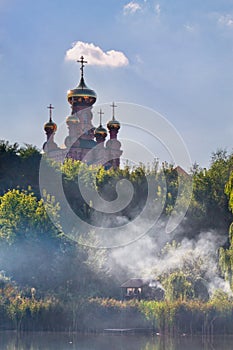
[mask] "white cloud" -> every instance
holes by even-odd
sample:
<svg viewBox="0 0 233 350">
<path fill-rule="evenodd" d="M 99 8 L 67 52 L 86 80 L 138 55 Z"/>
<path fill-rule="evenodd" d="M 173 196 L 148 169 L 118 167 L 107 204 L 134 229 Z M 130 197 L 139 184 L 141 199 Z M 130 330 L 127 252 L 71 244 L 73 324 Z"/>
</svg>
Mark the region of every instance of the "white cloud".
<svg viewBox="0 0 233 350">
<path fill-rule="evenodd" d="M 155 11 L 158 17 L 160 15 L 161 9 L 160 4 L 156 4 L 155 7 Z"/>
<path fill-rule="evenodd" d="M 130 14 L 132 14 L 136 12 L 141 10 L 142 8 L 140 4 L 136 2 L 132 1 L 130 2 L 124 6 L 123 11 L 125 15 Z"/>
<path fill-rule="evenodd" d="M 161 7 L 159 3 L 154 3 L 152 8 L 151 8 L 151 4 L 146 0 L 143 0 L 144 4 L 140 4 L 139 2 L 133 1 L 132 1 L 128 3 L 123 7 L 123 11 L 124 15 L 134 14 L 137 12 L 142 12 L 149 11 L 152 9 L 152 11 L 155 12 L 157 17 L 159 17 L 161 12 Z"/>
<path fill-rule="evenodd" d="M 195 31 L 195 27 L 194 26 L 189 24 L 185 24 L 184 27 L 186 30 L 187 31 L 191 33 Z"/>
<path fill-rule="evenodd" d="M 227 14 L 228 15 L 223 15 L 219 17 L 218 22 L 219 23 L 228 27 L 233 27 L 233 17 L 231 15 Z"/>
<path fill-rule="evenodd" d="M 71 61 L 77 61 L 82 55 L 88 62 L 88 64 L 93 65 L 105 66 L 114 67 L 126 66 L 129 62 L 127 57 L 125 56 L 123 52 L 112 50 L 104 52 L 100 47 L 96 46 L 92 43 L 87 43 L 80 41 L 76 41 L 71 49 L 67 50 L 66 54 L 65 59 Z"/>
</svg>

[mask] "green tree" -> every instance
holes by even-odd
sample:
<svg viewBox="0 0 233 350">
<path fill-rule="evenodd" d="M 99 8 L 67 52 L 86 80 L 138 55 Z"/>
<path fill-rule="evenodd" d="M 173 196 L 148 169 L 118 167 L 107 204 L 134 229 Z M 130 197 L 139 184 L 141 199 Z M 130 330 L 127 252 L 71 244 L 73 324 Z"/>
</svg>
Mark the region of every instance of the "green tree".
<svg viewBox="0 0 233 350">
<path fill-rule="evenodd" d="M 163 279 L 163 285 L 165 288 L 165 293 L 166 299 L 170 301 L 181 300 L 186 301 L 194 298 L 194 285 L 192 279 L 181 271 L 174 271 L 176 272 L 171 273 L 167 278 Z"/>
<path fill-rule="evenodd" d="M 4 192 L 6 190 L 14 187 L 19 179 L 20 160 L 17 154 L 17 153 L 19 149 L 19 145 L 15 142 L 12 146 L 8 141 L 0 140 L 0 194 Z"/>
<path fill-rule="evenodd" d="M 219 251 L 219 262 L 221 270 L 226 280 L 228 280 L 232 289 L 233 289 L 233 222 L 232 222 L 229 228 L 229 247 L 225 249 L 222 246 Z M 233 214 L 233 171 L 230 175 L 229 179 L 225 187 L 225 192 L 229 199 L 229 209 Z"/>
<path fill-rule="evenodd" d="M 17 188 L 17 187 L 27 189 L 29 184 L 38 195 L 39 193 L 39 167 L 40 163 L 41 155 L 38 149 L 34 146 L 27 144 L 21 148 L 17 143 L 11 144 L 7 141 L 3 141 L 3 139 L 0 143 L 0 194 L 3 194 L 10 189 Z"/>
<path fill-rule="evenodd" d="M 24 144 L 26 145 L 18 149 L 18 156 L 20 159 L 20 167 L 19 171 L 20 173 L 20 177 L 18 185 L 21 188 L 27 189 L 29 185 L 30 186 L 39 198 L 39 170 L 40 166 L 41 154 L 39 150 L 35 146 L 28 144 Z"/>
<path fill-rule="evenodd" d="M 57 221 L 57 225 L 59 225 L 59 218 L 58 214 L 59 206 L 55 203 L 54 199 L 47 195 L 47 202 L 41 199 L 37 200 L 36 196 L 32 193 L 17 189 L 13 189 L 4 194 L 0 199 L 0 237 L 5 240 L 11 243 L 18 239 L 36 237 L 43 235 L 53 235 L 58 233 L 58 229 L 51 221 L 46 210 L 48 208 L 53 216 L 53 219 Z"/>
<path fill-rule="evenodd" d="M 190 238 L 197 235 L 202 231 L 211 229 L 216 230 L 225 236 L 231 221 L 231 216 L 228 210 L 228 199 L 225 190 L 225 186 L 229 178 L 230 173 L 233 167 L 233 155 L 231 154 L 227 155 L 226 151 L 222 150 L 217 150 L 212 156 L 210 167 L 209 169 L 198 167 L 196 163 L 192 169 L 193 185 L 193 194 L 189 209 L 186 216 L 187 219 L 183 226 Z"/>
</svg>

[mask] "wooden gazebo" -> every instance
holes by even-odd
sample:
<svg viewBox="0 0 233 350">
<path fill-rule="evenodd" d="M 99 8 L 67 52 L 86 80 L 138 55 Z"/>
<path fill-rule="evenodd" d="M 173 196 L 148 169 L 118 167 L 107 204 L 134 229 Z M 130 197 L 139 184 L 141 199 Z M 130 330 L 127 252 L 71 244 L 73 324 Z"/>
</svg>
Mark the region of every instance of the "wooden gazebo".
<svg viewBox="0 0 233 350">
<path fill-rule="evenodd" d="M 122 295 L 122 299 L 127 300 L 133 299 L 134 298 L 139 300 L 144 299 L 151 299 L 162 300 L 164 297 L 164 290 L 158 281 L 149 279 L 139 278 L 131 278 L 125 282 L 121 285 Z"/>
</svg>

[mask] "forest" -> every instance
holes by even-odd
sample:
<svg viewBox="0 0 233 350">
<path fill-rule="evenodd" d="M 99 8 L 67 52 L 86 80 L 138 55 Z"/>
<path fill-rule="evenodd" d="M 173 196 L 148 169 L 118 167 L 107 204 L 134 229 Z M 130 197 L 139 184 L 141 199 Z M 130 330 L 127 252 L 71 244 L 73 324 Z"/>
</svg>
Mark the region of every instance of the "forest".
<svg viewBox="0 0 233 350">
<path fill-rule="evenodd" d="M 195 163 L 187 172 L 181 171 L 172 164 L 155 162 L 149 165 L 140 164 L 136 167 L 125 166 L 117 170 L 89 166 L 81 162 L 68 159 L 62 165 L 44 158 L 34 145 L 21 146 L 0 140 L 0 329 L 24 331 L 101 331 L 105 328 L 129 327 L 150 329 L 162 333 L 177 334 L 181 333 L 196 334 L 233 334 L 233 154 L 229 154 L 224 150 L 218 150 L 212 154 L 209 167 L 203 169 Z M 122 301 L 120 284 L 133 277 L 146 277 L 158 281 L 164 290 L 164 300 L 136 300 Z M 101 198 L 108 203 L 116 201 L 120 192 L 127 194 L 126 180 L 132 191 L 130 199 L 123 208 L 119 207 L 115 212 L 106 209 L 105 205 L 96 208 Z M 181 222 L 170 232 L 166 231 L 168 220 L 182 208 L 186 208 Z M 93 190 L 99 195 L 91 200 L 85 200 L 92 197 Z M 70 212 L 80 219 L 76 221 L 71 219 Z M 102 226 L 108 234 L 101 235 Z M 46 179 L 40 177 L 43 171 Z M 62 183 L 62 191 L 57 190 Z"/>
</svg>

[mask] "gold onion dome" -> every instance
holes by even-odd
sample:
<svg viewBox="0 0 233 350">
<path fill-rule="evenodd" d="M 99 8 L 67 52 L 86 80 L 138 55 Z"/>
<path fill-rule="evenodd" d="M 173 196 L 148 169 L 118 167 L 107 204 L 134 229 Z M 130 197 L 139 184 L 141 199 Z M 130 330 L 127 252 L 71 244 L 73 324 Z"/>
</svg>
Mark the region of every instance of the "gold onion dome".
<svg viewBox="0 0 233 350">
<path fill-rule="evenodd" d="M 107 128 L 110 130 L 115 129 L 119 130 L 120 128 L 120 122 L 116 120 L 114 119 L 116 118 L 111 118 L 113 119 L 109 121 L 107 125 Z"/>
<path fill-rule="evenodd" d="M 96 102 L 97 96 L 94 90 L 91 89 L 86 86 L 85 82 L 83 77 L 82 76 L 79 85 L 75 88 L 68 91 L 67 96 L 68 101 L 70 104 L 74 104 L 75 103 L 82 106 L 90 106 L 94 104 Z"/>
<path fill-rule="evenodd" d="M 71 115 L 66 118 L 66 122 L 67 124 L 71 123 L 76 124 L 74 123 L 79 123 L 79 119 L 75 116 L 73 115 Z"/>
<path fill-rule="evenodd" d="M 45 133 L 46 132 L 56 132 L 57 128 L 57 124 L 55 122 L 54 123 L 50 117 L 49 123 L 48 121 L 44 126 Z"/>
<path fill-rule="evenodd" d="M 100 123 L 99 127 L 96 128 L 94 132 L 94 134 L 95 136 L 100 135 L 98 136 L 106 137 L 107 135 L 107 131 Z"/>
</svg>

